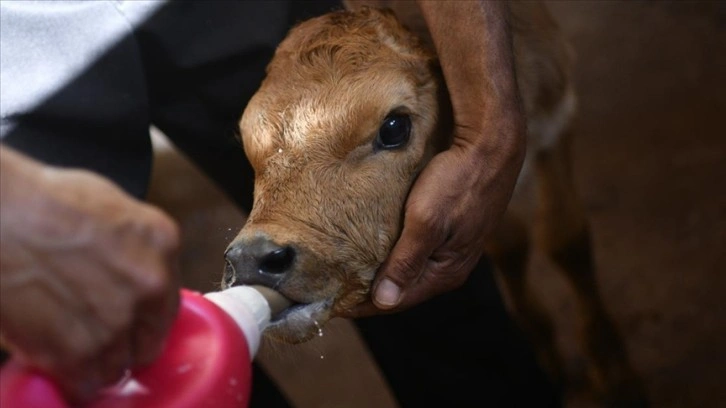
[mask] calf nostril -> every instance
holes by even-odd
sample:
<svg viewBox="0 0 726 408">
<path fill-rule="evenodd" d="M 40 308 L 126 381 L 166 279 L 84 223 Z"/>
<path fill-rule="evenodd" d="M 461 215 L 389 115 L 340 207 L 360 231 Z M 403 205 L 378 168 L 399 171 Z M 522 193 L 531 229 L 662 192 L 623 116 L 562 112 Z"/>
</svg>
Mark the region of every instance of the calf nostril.
<svg viewBox="0 0 726 408">
<path fill-rule="evenodd" d="M 224 257 L 226 262 L 229 263 L 234 263 L 234 261 L 240 257 L 242 253 L 242 248 L 239 244 L 235 245 L 233 244 L 229 246 L 228 246 L 224 253 Z"/>
<path fill-rule="evenodd" d="M 288 246 L 273 251 L 267 254 L 260 259 L 259 265 L 259 269 L 261 272 L 275 274 L 281 274 L 287 272 L 292 265 L 295 257 L 295 250 Z"/>
<path fill-rule="evenodd" d="M 225 289 L 234 286 L 237 280 L 237 274 L 235 268 L 233 264 L 229 259 L 225 259 L 225 265 L 222 284 L 223 289 Z"/>
</svg>

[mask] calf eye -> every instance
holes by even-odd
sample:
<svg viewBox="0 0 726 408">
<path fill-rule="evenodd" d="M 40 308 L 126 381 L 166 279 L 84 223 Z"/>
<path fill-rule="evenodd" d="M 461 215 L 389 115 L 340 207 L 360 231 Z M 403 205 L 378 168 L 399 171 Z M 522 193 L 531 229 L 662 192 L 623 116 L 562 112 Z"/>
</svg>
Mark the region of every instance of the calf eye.
<svg viewBox="0 0 726 408">
<path fill-rule="evenodd" d="M 384 121 L 379 129 L 377 137 L 375 141 L 375 147 L 382 149 L 394 149 L 403 146 L 409 140 L 411 127 L 411 122 L 409 116 L 404 114 L 390 114 Z"/>
</svg>

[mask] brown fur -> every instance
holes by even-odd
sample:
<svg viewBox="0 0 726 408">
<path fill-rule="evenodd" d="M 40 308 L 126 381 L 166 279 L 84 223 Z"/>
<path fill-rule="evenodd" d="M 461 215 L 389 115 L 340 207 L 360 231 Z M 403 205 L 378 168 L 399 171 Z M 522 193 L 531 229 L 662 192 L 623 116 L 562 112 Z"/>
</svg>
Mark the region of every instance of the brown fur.
<svg viewBox="0 0 726 408">
<path fill-rule="evenodd" d="M 348 7 L 357 10 L 331 13 L 299 24 L 279 46 L 269 67 L 267 77 L 246 109 L 240 123 L 245 150 L 256 173 L 254 205 L 248 221 L 229 248 L 250 245 L 261 240 L 296 249 L 295 265 L 274 286 L 292 300 L 309 305 L 304 311 L 274 324 L 267 334 L 290 343 L 308 340 L 329 318 L 340 315 L 367 298 L 371 281 L 401 232 L 402 209 L 410 186 L 429 159 L 449 143 L 449 108 L 429 37 L 415 8 L 397 6 L 393 13 L 359 6 L 363 3 L 387 3 L 348 1 Z M 576 290 L 586 324 L 583 341 L 593 357 L 592 377 L 602 392 L 617 401 L 640 400 L 643 392 L 628 361 L 624 346 L 597 293 L 587 222 L 573 185 L 569 161 L 569 126 L 576 109 L 571 70 L 572 57 L 568 46 L 544 5 L 538 2 L 511 3 L 517 78 L 528 121 L 528 153 L 510 207 L 485 248 L 498 268 L 517 316 L 536 344 L 542 361 L 557 378 L 562 375 L 562 366 L 554 342 L 549 318 L 526 282 L 527 255 L 534 244 L 542 248 L 559 265 Z M 412 116 L 412 137 L 404 150 L 376 151 L 372 144 L 382 120 L 392 111 L 404 112 Z M 228 273 L 235 273 L 233 258 Z"/>
<path fill-rule="evenodd" d="M 241 120 L 241 132 L 246 152 L 256 172 L 254 205 L 247 224 L 235 241 L 244 241 L 262 233 L 281 245 L 294 245 L 298 250 L 296 272 L 290 273 L 280 288 L 287 296 L 301 303 L 327 299 L 332 300 L 332 314 L 340 314 L 366 298 L 374 273 L 386 257 L 400 231 L 402 203 L 417 173 L 433 154 L 435 141 L 437 81 L 432 70 L 433 59 L 429 53 L 417 45 L 415 37 L 402 29 L 393 15 L 369 10 L 357 14 L 335 13 L 302 23 L 281 44 L 268 68 L 268 75 L 257 94 L 252 98 Z M 381 122 L 389 112 L 396 109 L 411 113 L 416 136 L 404 151 L 374 153 L 372 141 Z M 310 321 L 308 330 L 296 333 L 282 328 L 269 331 L 289 341 L 303 340 L 314 333 L 315 326 Z M 321 324 L 331 316 L 327 311 L 316 317 Z"/>
</svg>

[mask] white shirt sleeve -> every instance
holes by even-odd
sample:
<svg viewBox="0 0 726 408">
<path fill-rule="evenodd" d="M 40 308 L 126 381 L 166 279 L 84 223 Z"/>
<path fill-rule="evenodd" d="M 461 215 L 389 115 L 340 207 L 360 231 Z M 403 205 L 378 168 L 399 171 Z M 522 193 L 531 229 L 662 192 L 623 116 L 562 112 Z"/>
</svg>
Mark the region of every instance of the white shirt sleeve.
<svg viewBox="0 0 726 408">
<path fill-rule="evenodd" d="M 0 2 L 0 139 L 13 129 L 12 117 L 31 110 L 71 81 L 119 41 L 164 4 L 166 0 L 142 1 L 29 1 L 25 0 L 5 1 Z"/>
</svg>

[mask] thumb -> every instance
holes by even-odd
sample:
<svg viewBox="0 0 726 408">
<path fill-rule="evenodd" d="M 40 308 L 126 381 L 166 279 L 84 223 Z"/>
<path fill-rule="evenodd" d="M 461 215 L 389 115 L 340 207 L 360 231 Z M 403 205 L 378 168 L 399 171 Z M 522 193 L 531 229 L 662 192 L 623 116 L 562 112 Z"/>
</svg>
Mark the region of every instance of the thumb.
<svg viewBox="0 0 726 408">
<path fill-rule="evenodd" d="M 392 309 L 399 305 L 407 288 L 416 282 L 423 271 L 429 257 L 439 245 L 438 238 L 429 236 L 431 231 L 426 231 L 417 223 L 410 224 L 405 223 L 402 234 L 379 271 L 374 286 L 372 299 L 374 304 L 380 309 Z"/>
</svg>

